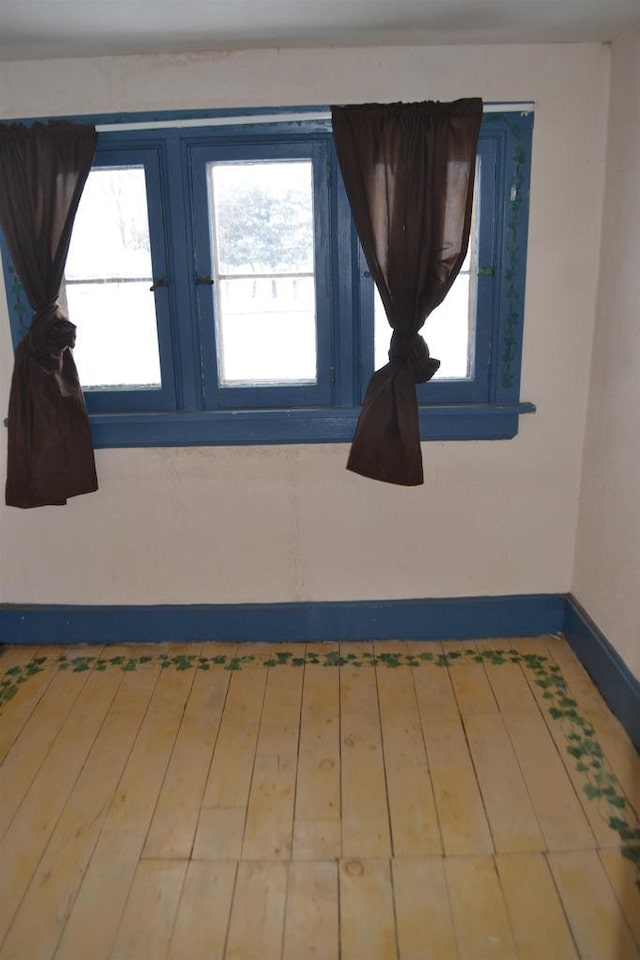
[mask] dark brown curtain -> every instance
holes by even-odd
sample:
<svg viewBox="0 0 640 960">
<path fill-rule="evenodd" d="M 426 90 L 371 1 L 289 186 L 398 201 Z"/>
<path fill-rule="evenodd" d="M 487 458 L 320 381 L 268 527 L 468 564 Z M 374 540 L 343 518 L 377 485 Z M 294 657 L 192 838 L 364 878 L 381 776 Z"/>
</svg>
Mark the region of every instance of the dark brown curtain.
<svg viewBox="0 0 640 960">
<path fill-rule="evenodd" d="M 348 469 L 374 479 L 405 485 L 421 485 L 423 477 L 415 383 L 427 382 L 440 367 L 418 332 L 431 311 L 442 302 L 464 262 L 469 239 L 478 134 L 482 117 L 482 100 L 475 98 L 450 103 L 370 104 L 332 108 L 333 133 L 344 182 L 362 247 L 393 331 L 388 364 L 372 375 L 347 464 Z"/>
<path fill-rule="evenodd" d="M 75 214 L 95 153 L 97 134 L 92 127 L 59 121 L 46 124 L 0 126 L 0 221 L 12 259 L 34 313 L 30 328 L 16 349 L 9 402 L 6 504 L 24 508 L 65 503 L 68 497 L 97 490 L 97 483 L 89 422 L 71 350 L 75 343 L 75 327 L 67 318 L 58 301 Z"/>
</svg>

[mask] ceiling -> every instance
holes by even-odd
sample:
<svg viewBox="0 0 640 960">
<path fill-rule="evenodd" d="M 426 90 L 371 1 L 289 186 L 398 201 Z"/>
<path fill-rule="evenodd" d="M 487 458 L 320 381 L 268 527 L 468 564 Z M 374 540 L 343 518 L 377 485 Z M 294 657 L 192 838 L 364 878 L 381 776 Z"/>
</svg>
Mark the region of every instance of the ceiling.
<svg viewBox="0 0 640 960">
<path fill-rule="evenodd" d="M 640 0 L 0 0 L 0 61 L 152 53 L 176 53 L 268 47 L 359 46 L 418 44 L 577 42 L 608 41 L 640 21 Z"/>
</svg>

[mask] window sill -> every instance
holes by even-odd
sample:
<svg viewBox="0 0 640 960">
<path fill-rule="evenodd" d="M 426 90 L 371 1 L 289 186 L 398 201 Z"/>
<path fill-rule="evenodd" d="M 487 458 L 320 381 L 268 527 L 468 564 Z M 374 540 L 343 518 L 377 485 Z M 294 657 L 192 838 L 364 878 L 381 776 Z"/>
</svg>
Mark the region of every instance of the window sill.
<svg viewBox="0 0 640 960">
<path fill-rule="evenodd" d="M 175 446 L 300 444 L 313 443 L 347 443 L 352 441 L 361 408 L 301 408 L 286 410 L 253 410 L 95 414 L 90 416 L 93 441 L 96 448 Z M 517 435 L 520 415 L 535 412 L 535 404 L 523 402 L 498 404 L 446 404 L 420 407 L 421 439 L 426 440 L 483 440 L 510 439 Z"/>
</svg>

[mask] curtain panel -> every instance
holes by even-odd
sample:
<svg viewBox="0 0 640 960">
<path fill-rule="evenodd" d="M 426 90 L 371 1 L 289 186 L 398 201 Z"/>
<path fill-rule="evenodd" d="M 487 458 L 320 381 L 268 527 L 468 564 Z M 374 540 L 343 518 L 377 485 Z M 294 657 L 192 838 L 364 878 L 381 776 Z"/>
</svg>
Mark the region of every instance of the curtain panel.
<svg viewBox="0 0 640 960">
<path fill-rule="evenodd" d="M 431 379 L 441 363 L 430 355 L 428 346 L 418 332 L 429 314 L 443 301 L 464 262 L 469 240 L 478 138 L 482 116 L 482 99 L 472 98 L 449 103 L 367 104 L 332 108 L 333 134 L 343 179 L 362 247 L 392 330 L 388 364 L 372 374 L 346 467 L 369 478 L 409 486 L 424 483 L 415 384 Z"/>
<path fill-rule="evenodd" d="M 75 214 L 95 154 L 97 135 L 94 128 L 58 120 L 45 124 L 0 126 L 0 221 L 11 256 L 34 313 L 30 328 L 16 349 L 9 402 L 6 504 L 23 508 L 63 504 L 73 496 L 98 490 L 88 416 L 72 353 L 75 342 L 75 327 L 67 318 L 58 300 Z"/>
</svg>

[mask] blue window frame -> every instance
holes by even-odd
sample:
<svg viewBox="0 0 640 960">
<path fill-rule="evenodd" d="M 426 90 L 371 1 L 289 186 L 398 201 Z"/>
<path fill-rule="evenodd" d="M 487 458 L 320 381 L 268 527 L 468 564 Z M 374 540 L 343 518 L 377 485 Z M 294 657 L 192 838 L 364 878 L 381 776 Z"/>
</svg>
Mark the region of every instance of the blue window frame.
<svg viewBox="0 0 640 960">
<path fill-rule="evenodd" d="M 87 118 L 92 122 L 113 125 L 100 134 L 94 169 L 135 167 L 144 169 L 153 280 L 149 294 L 155 305 L 161 385 L 103 387 L 85 390 L 96 446 L 126 446 L 311 442 L 349 442 L 374 363 L 374 290 L 352 221 L 333 146 L 329 119 L 304 116 L 283 119 L 248 110 L 239 123 L 220 111 L 217 115 Z M 475 224 L 469 281 L 470 303 L 467 375 L 434 380 L 417 388 L 423 439 L 491 439 L 515 436 L 520 414 L 536 409 L 518 398 L 523 321 L 529 176 L 533 114 L 489 112 L 484 115 L 479 144 Z M 219 271 L 219 236 L 213 226 L 212 171 L 231 164 L 271 170 L 273 165 L 296 164 L 309 170 L 313 246 L 303 273 L 289 276 L 281 266 L 273 268 L 272 286 L 283 282 L 308 288 L 308 275 L 313 277 L 315 374 L 254 381 L 250 378 L 223 376 L 221 289 L 240 290 L 232 266 Z M 14 344 L 23 334 L 29 321 L 29 308 L 2 239 L 2 253 Z M 240 312 L 235 354 L 252 350 L 251 325 Z M 272 275 L 263 267 L 261 284 Z M 429 320 L 423 331 L 429 341 Z"/>
</svg>

